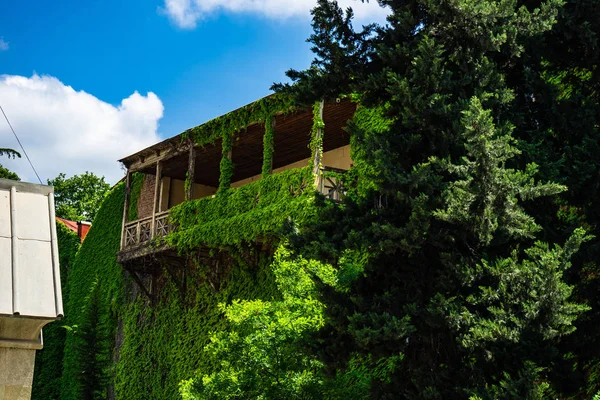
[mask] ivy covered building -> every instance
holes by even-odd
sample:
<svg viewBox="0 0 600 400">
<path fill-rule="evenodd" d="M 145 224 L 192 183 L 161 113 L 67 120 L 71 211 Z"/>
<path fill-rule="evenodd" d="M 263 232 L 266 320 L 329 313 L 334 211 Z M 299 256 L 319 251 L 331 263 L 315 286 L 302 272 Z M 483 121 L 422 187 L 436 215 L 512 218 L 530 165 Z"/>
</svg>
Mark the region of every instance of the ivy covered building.
<svg viewBox="0 0 600 400">
<path fill-rule="evenodd" d="M 152 288 L 144 285 L 142 278 L 161 274 L 160 263 L 148 260 L 164 260 L 168 265 L 181 260 L 181 249 L 201 252 L 207 262 L 217 266 L 226 262 L 207 250 L 261 241 L 277 234 L 286 219 L 301 221 L 311 207 L 309 199 L 316 190 L 335 202 L 343 196 L 341 177 L 351 166 L 349 134 L 343 129 L 355 112 L 357 106 L 349 100 L 315 104 L 314 109 L 295 107 L 277 95 L 263 99 L 119 160 L 127 169 L 122 233 L 118 262 L 126 268 L 148 296 L 152 297 Z M 134 185 L 134 174 L 141 174 L 140 183 Z"/>
<path fill-rule="evenodd" d="M 344 128 L 356 111 L 356 105 L 347 99 L 318 103 L 312 107 L 298 107 L 280 95 L 272 95 L 119 160 L 127 167 L 126 179 L 115 186 L 104 202 L 85 241 L 76 255 L 70 241 L 65 241 L 64 261 L 66 317 L 59 332 L 65 345 L 50 346 L 51 355 L 39 354 L 33 399 L 117 398 L 122 399 L 180 399 L 179 384 L 200 369 L 210 370 L 210 361 L 201 355 L 211 333 L 219 330 L 225 320 L 218 305 L 237 299 L 273 299 L 279 296 L 270 267 L 281 232 L 293 225 L 296 229 L 317 218 L 317 202 L 333 205 L 343 197 L 342 175 L 351 167 L 350 138 Z"/>
</svg>

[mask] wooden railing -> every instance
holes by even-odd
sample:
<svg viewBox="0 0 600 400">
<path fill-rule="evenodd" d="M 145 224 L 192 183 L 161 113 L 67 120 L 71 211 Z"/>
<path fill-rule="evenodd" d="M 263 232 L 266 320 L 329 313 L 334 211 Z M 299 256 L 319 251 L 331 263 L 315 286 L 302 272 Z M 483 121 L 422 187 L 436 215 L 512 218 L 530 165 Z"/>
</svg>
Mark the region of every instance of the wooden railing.
<svg viewBox="0 0 600 400">
<path fill-rule="evenodd" d="M 156 237 L 164 237 L 170 232 L 172 228 L 168 221 L 169 210 L 145 218 L 125 223 L 123 235 L 124 235 L 124 239 L 122 243 L 122 250 L 135 247 L 146 244 Z"/>
<path fill-rule="evenodd" d="M 148 217 L 125 223 L 123 230 L 123 237 L 121 250 L 126 250 L 135 248 L 139 246 L 147 244 L 154 238 L 167 236 L 174 228 L 168 222 L 169 211 L 164 211 Z M 343 180 L 343 176 L 346 170 L 328 167 L 323 167 L 320 175 L 317 181 L 317 190 L 327 198 L 336 202 L 341 202 L 346 192 Z"/>
<path fill-rule="evenodd" d="M 317 190 L 328 198 L 336 202 L 341 202 L 346 192 L 343 182 L 343 174 L 348 171 L 330 167 L 323 167 L 320 177 L 317 184 Z"/>
</svg>

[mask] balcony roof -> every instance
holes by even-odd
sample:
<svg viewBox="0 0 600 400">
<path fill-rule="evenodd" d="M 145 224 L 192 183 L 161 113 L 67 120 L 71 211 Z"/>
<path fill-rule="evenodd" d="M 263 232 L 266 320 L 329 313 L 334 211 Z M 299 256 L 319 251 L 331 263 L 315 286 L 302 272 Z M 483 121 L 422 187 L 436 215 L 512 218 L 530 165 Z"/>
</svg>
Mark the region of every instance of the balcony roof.
<svg viewBox="0 0 600 400">
<path fill-rule="evenodd" d="M 259 102 L 274 98 L 276 96 L 272 94 L 224 114 L 207 121 L 206 122 L 195 127 L 190 128 L 183 132 L 175 136 L 166 139 L 153 145 L 121 159 L 118 161 L 129 167 L 134 162 L 141 157 L 147 157 L 147 156 L 185 144 L 188 137 L 193 131 L 210 124 L 217 124 L 228 116 L 241 112 L 251 107 Z M 247 129 L 260 123 L 256 121 L 251 123 L 245 128 Z"/>
<path fill-rule="evenodd" d="M 188 161 L 189 136 L 194 136 L 195 142 L 202 141 L 202 145 L 197 145 L 195 181 L 211 186 L 218 186 L 219 164 L 221 157 L 221 138 L 217 135 L 210 136 L 217 126 L 232 127 L 232 115 L 239 113 L 247 113 L 254 108 L 259 107 L 261 102 L 273 102 L 278 101 L 275 95 L 271 95 L 174 136 L 120 160 L 130 170 L 153 174 L 155 162 L 160 159 L 170 159 L 163 166 L 163 175 L 184 180 Z M 310 157 L 310 151 L 307 146 L 313 123 L 312 108 L 289 107 L 285 112 L 277 112 L 275 118 L 275 150 L 273 158 L 273 169 Z M 260 174 L 262 164 L 263 148 L 264 121 L 249 123 L 247 127 L 230 128 L 236 133 L 233 142 L 233 161 L 236 166 L 233 181 Z M 349 100 L 342 100 L 337 102 L 329 102 L 325 104 L 324 113 L 325 131 L 323 147 L 326 151 L 349 144 L 349 136 L 343 129 L 356 110 L 356 105 Z"/>
</svg>

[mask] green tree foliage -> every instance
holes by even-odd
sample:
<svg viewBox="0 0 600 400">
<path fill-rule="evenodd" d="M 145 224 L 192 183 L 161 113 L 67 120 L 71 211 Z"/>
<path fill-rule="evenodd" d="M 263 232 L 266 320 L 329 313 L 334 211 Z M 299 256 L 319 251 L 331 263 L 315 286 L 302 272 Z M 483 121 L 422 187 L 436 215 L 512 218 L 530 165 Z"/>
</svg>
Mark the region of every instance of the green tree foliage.
<svg viewBox="0 0 600 400">
<path fill-rule="evenodd" d="M 292 399 L 323 398 L 322 363 L 309 353 L 303 353 L 301 348 L 307 348 L 311 333 L 324 326 L 323 305 L 316 297 L 315 276 L 332 285 L 334 276 L 333 269 L 318 262 L 301 259 L 294 260 L 291 253 L 281 245 L 271 267 L 282 296 L 280 300 L 267 301 L 257 300 L 235 301 L 230 305 L 220 305 L 229 325 L 228 329 L 214 333 L 205 349 L 205 356 L 210 357 L 218 367 L 214 373 L 200 373 L 198 377 L 182 384 L 183 399 L 237 399 L 241 398 Z"/>
<path fill-rule="evenodd" d="M 21 154 L 18 152 L 12 149 L 8 148 L 0 148 L 0 156 L 6 156 L 9 158 L 21 158 Z"/>
<path fill-rule="evenodd" d="M 347 292 L 349 280 L 358 272 L 352 267 L 352 254 L 347 254 L 345 266 L 339 269 L 321 261 L 305 259 L 293 253 L 285 241 L 277 249 L 270 268 L 274 276 L 280 296 L 269 301 L 261 300 L 234 300 L 230 305 L 220 304 L 220 308 L 228 323 L 212 333 L 209 344 L 204 348 L 203 356 L 210 360 L 211 370 L 200 369 L 194 378 L 182 382 L 180 389 L 183 398 L 187 400 L 214 399 L 354 399 L 359 400 L 367 398 L 371 382 L 376 379 L 385 380 L 388 372 L 395 367 L 401 357 L 392 357 L 370 369 L 364 368 L 364 360 L 357 358 L 351 361 L 352 368 L 347 372 L 340 372 L 333 380 L 328 377 L 315 351 L 318 346 L 314 340 L 314 334 L 325 326 L 325 305 L 320 300 L 322 288 L 343 293 Z"/>
<path fill-rule="evenodd" d="M 505 127 L 505 132 L 497 133 L 489 110 L 483 110 L 481 102 L 478 97 L 473 97 L 467 110 L 463 111 L 462 123 L 464 130 L 462 135 L 466 155 L 462 157 L 460 164 L 448 163 L 445 167 L 449 172 L 458 175 L 461 179 L 449 183 L 443 193 L 446 202 L 445 209 L 434 212 L 435 216 L 444 221 L 461 225 L 472 233 L 477 235 L 480 243 L 489 245 L 496 234 L 513 239 L 533 238 L 540 229 L 531 216 L 527 215 L 519 204 L 519 200 L 529 200 L 544 196 L 552 195 L 565 191 L 566 187 L 555 184 L 534 184 L 534 177 L 538 169 L 536 164 L 529 164 L 524 172 L 505 168 L 505 163 L 520 153 L 514 145 L 514 140 L 511 135 L 513 126 Z M 432 156 L 430 163 L 440 162 Z"/>
<path fill-rule="evenodd" d="M 0 164 L 0 178 L 5 179 L 15 180 L 18 181 L 20 180 L 19 176 L 15 173 L 11 171 L 4 167 Z"/>
<path fill-rule="evenodd" d="M 523 152 L 522 160 L 536 160 L 540 167 L 539 176 L 565 185 L 570 189 L 558 199 L 559 211 L 556 216 L 545 213 L 552 204 L 538 204 L 528 210 L 544 228 L 547 240 L 562 241 L 576 226 L 583 225 L 594 235 L 599 236 L 600 216 L 598 201 L 600 190 L 599 174 L 600 160 L 597 155 L 600 148 L 600 53 L 599 48 L 600 8 L 595 0 L 567 0 L 559 12 L 556 24 L 550 32 L 535 38 L 527 45 L 528 51 L 515 64 L 508 66 L 506 76 L 508 84 L 522 87 L 517 93 L 515 106 L 521 128 L 515 132 Z M 576 332 L 560 342 L 560 350 L 565 362 L 556 365 L 554 382 L 558 392 L 588 398 L 600 390 L 600 333 L 597 328 L 600 320 L 600 242 L 596 240 L 588 242 L 575 257 L 573 267 L 567 274 L 568 281 L 576 286 L 575 295 L 578 301 L 587 303 L 592 309 L 579 319 Z"/>
<path fill-rule="evenodd" d="M 0 178 L 4 179 L 15 180 L 20 180 L 19 176 L 15 173 L 11 171 L 4 167 L 0 163 Z M 21 154 L 12 149 L 6 148 L 0 148 L 0 156 L 6 156 L 9 158 L 14 158 L 16 157 L 21 158 Z"/>
<path fill-rule="evenodd" d="M 93 221 L 100 206 L 106 194 L 110 188 L 109 184 L 105 182 L 104 177 L 99 177 L 92 173 L 86 171 L 84 174 L 74 176 L 67 178 L 65 174 L 61 173 L 55 178 L 48 181 L 48 185 L 54 186 L 55 193 L 56 215 L 62 218 L 78 221 L 84 220 Z"/>
<path fill-rule="evenodd" d="M 320 0 L 313 14 L 314 33 L 310 39 L 317 57 L 309 71 L 289 71 L 295 85 L 275 85 L 276 89 L 292 93 L 307 102 L 353 92 L 362 105 L 350 127 L 356 181 L 341 211 L 327 214 L 311 233 L 293 240 L 297 252 L 307 258 L 341 260 L 349 250 L 355 255 L 355 270 L 361 272 L 346 294 L 324 291 L 327 321 L 318 336 L 323 344 L 319 352 L 328 370 L 349 373 L 359 369 L 356 359 L 363 363 L 364 370 L 372 370 L 383 362 L 390 361 L 385 378 L 371 386 L 371 397 L 423 399 L 479 397 L 483 399 L 510 398 L 538 398 L 548 390 L 549 369 L 557 362 L 557 340 L 574 331 L 573 322 L 586 308 L 569 299 L 573 290 L 563 279 L 573 253 L 588 238 L 576 222 L 559 237 L 547 237 L 544 223 L 558 213 L 557 197 L 565 190 L 557 176 L 542 175 L 538 166 L 530 161 L 546 162 L 537 156 L 524 165 L 523 149 L 537 142 L 523 125 L 517 98 L 525 88 L 522 81 L 513 84 L 511 67 L 527 57 L 529 46 L 550 33 L 561 11 L 562 2 L 553 0 L 525 3 L 514 1 L 410 1 L 380 0 L 391 12 L 386 26 L 368 26 L 357 32 L 351 27 L 351 12 L 342 12 L 333 1 Z M 546 208 L 531 211 L 539 203 Z M 540 237 L 553 244 L 535 240 Z"/>
</svg>

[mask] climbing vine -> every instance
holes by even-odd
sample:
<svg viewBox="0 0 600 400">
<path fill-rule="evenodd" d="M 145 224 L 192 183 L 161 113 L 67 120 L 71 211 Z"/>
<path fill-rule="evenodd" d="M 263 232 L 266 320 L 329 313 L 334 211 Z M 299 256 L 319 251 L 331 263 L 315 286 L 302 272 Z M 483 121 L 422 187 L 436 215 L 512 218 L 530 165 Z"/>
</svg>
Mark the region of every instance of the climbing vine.
<svg viewBox="0 0 600 400">
<path fill-rule="evenodd" d="M 250 125 L 254 123 L 264 123 L 271 116 L 279 113 L 284 114 L 290 113 L 296 110 L 295 102 L 289 96 L 280 94 L 273 94 L 236 110 L 207 122 L 199 126 L 189 129 L 182 134 L 182 140 L 192 139 L 197 145 L 214 144 L 218 138 L 222 138 L 228 135 L 233 135 L 245 129 Z"/>
<path fill-rule="evenodd" d="M 138 219 L 138 205 L 142 188 L 145 180 L 145 175 L 141 173 L 134 173 L 131 178 L 132 180 L 130 192 L 130 199 L 128 213 L 128 221 L 134 221 Z"/>
<path fill-rule="evenodd" d="M 65 326 L 67 332 L 64 351 L 63 372 L 60 400 L 73 400 L 85 398 L 92 391 L 97 398 L 104 396 L 113 389 L 114 373 L 108 362 L 114 355 L 119 311 L 125 299 L 125 282 L 122 267 L 116 263 L 116 253 L 120 250 L 121 229 L 125 188 L 122 181 L 114 187 L 104 200 L 100 209 L 68 273 L 68 280 L 65 286 L 69 296 L 65 305 Z M 130 197 L 138 198 L 144 178 L 144 174 L 135 174 Z M 93 382 L 100 382 L 102 386 L 101 393 L 98 393 L 98 385 Z M 131 211 L 136 209 L 134 205 L 138 201 L 133 201 Z"/>
<path fill-rule="evenodd" d="M 262 176 L 263 178 L 272 173 L 272 160 L 274 152 L 274 126 L 273 128 L 274 116 L 272 115 L 268 115 L 265 121 L 265 133 L 263 139 L 263 157 Z"/>
<path fill-rule="evenodd" d="M 170 210 L 170 221 L 179 229 L 167 236 L 167 243 L 175 248 L 182 250 L 191 250 L 201 245 L 217 247 L 231 245 L 235 246 L 245 241 L 253 241 L 259 238 L 277 234 L 287 220 L 291 218 L 300 224 L 315 218 L 315 210 L 312 206 L 315 192 L 312 188 L 310 168 L 293 169 L 269 176 L 263 179 L 226 192 L 214 198 L 205 198 L 182 203 Z"/>
<path fill-rule="evenodd" d="M 312 160 L 318 160 L 319 164 L 313 167 L 321 169 L 321 162 L 323 150 L 323 136 L 325 125 L 324 121 L 322 117 L 322 101 L 317 101 L 313 106 L 313 126 L 311 132 L 311 139 L 309 145 L 311 152 Z M 314 174 L 318 171 L 313 171 Z"/>
<path fill-rule="evenodd" d="M 226 191 L 230 187 L 235 167 L 231 157 L 232 155 L 232 149 L 233 133 L 226 133 L 222 138 L 222 156 L 220 164 L 219 192 Z"/>
<path fill-rule="evenodd" d="M 64 357 L 62 375 L 54 391 L 59 399 L 102 398 L 145 399 L 150 398 L 179 399 L 178 387 L 181 381 L 192 377 L 199 368 L 209 373 L 219 365 L 202 353 L 212 333 L 226 329 L 226 321 L 218 304 L 230 304 L 234 299 L 271 301 L 280 297 L 270 266 L 273 260 L 273 253 L 283 233 L 290 229 L 296 230 L 318 218 L 310 166 L 274 174 L 264 174 L 263 179 L 239 188 L 230 188 L 234 164 L 227 155 L 232 151 L 234 134 L 252 123 L 265 123 L 263 172 L 271 170 L 274 137 L 273 122 L 276 115 L 293 111 L 293 103 L 277 94 L 187 132 L 187 136 L 198 145 L 214 142 L 219 137 L 222 141 L 221 177 L 218 196 L 185 202 L 171 209 L 170 220 L 178 229 L 167 236 L 165 242 L 179 251 L 182 260 L 188 260 L 184 267 L 173 271 L 173 266 L 154 260 L 163 273 L 151 278 L 143 275 L 141 280 L 149 285 L 152 279 L 154 300 L 150 301 L 117 262 L 115 255 L 119 251 L 125 184 L 119 183 L 106 198 L 82 247 L 76 257 L 66 285 L 69 296 L 66 308 Z M 128 217 L 136 220 L 140 194 L 145 178 L 144 174 L 135 174 L 132 179 Z M 210 260 L 194 259 L 200 247 L 210 249 Z M 191 182 L 188 177 L 185 187 L 187 191 Z"/>
<path fill-rule="evenodd" d="M 43 328 L 44 348 L 36 353 L 35 368 L 32 392 L 32 400 L 49 400 L 60 399 L 62 379 L 64 347 L 66 335 L 65 320 L 53 322 Z M 80 246 L 80 240 L 76 233 L 57 220 L 56 226 L 61 279 L 63 303 L 67 305 L 69 296 L 66 284 L 68 280 L 69 271 L 75 259 L 76 254 Z"/>
</svg>

